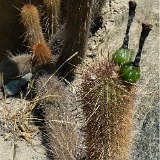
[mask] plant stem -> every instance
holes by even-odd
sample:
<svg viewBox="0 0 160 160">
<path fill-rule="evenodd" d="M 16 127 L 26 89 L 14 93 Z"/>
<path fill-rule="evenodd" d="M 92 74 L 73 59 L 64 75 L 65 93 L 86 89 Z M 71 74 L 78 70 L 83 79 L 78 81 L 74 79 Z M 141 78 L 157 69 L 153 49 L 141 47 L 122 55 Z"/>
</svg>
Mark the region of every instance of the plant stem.
<svg viewBox="0 0 160 160">
<path fill-rule="evenodd" d="M 122 48 L 127 49 L 128 49 L 129 35 L 129 31 L 132 23 L 135 16 L 135 10 L 137 5 L 135 1 L 129 1 L 129 14 L 127 27 L 124 39 L 123 43 Z"/>
<path fill-rule="evenodd" d="M 149 34 L 149 33 L 152 29 L 152 25 L 150 24 L 146 24 L 142 23 L 142 28 L 141 35 L 139 41 L 139 48 L 137 54 L 133 63 L 133 64 L 135 67 L 139 67 L 139 62 L 140 64 L 142 50 L 146 39 Z"/>
</svg>

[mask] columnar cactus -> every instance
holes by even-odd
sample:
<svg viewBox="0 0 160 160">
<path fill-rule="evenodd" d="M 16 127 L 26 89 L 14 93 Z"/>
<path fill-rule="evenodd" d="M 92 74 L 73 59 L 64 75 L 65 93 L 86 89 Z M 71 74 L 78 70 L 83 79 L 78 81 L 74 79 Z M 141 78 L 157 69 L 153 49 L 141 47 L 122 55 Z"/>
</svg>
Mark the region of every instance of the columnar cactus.
<svg viewBox="0 0 160 160">
<path fill-rule="evenodd" d="M 84 130 L 86 137 L 85 141 L 86 143 L 87 151 L 86 149 L 87 155 L 89 160 L 128 160 L 129 153 L 131 145 L 131 132 L 132 126 L 133 106 L 134 90 L 132 86 L 124 85 L 118 74 L 119 71 L 116 69 L 115 65 L 109 62 L 101 62 L 100 64 L 92 66 L 84 71 L 83 78 L 84 79 L 81 85 L 81 96 L 84 104 L 82 108 L 84 116 L 86 117 L 86 121 L 85 125 Z"/>
<path fill-rule="evenodd" d="M 28 4 L 26 6 L 25 4 L 21 11 L 21 15 L 22 21 L 26 29 L 26 37 L 31 48 L 33 55 L 32 62 L 33 68 L 33 72 L 40 67 L 41 67 L 47 64 L 50 64 L 51 60 L 52 62 L 53 57 L 50 49 L 45 41 L 44 36 L 42 31 L 42 27 L 41 27 L 39 14 L 37 9 L 35 6 Z"/>
<path fill-rule="evenodd" d="M 65 27 L 63 36 L 64 40 L 64 44 L 62 50 L 62 52 L 58 60 L 58 63 L 57 68 L 59 68 L 63 63 L 63 66 L 61 67 L 59 72 L 61 76 L 65 76 L 68 73 L 72 72 L 75 68 L 82 60 L 83 56 L 84 58 L 86 44 L 90 23 L 91 14 L 93 2 L 93 0 L 90 0 L 86 1 L 82 0 L 76 1 L 78 0 L 71 0 L 73 1 L 68 1 L 67 15 L 66 20 L 66 25 Z M 69 60 L 66 59 L 68 59 L 73 55 L 76 53 L 77 51 L 77 54 Z"/>
<path fill-rule="evenodd" d="M 39 43 L 45 43 L 45 40 L 43 35 L 42 28 L 40 23 L 40 19 L 39 14 L 37 9 L 34 5 L 28 4 L 26 5 L 24 5 L 21 10 L 21 19 L 25 27 L 26 31 L 26 38 L 28 41 L 30 47 L 33 47 L 34 44 Z"/>
<path fill-rule="evenodd" d="M 48 135 L 48 144 L 51 151 L 55 160 L 75 160 L 79 149 L 80 143 L 80 137 L 76 128 L 76 123 L 70 110 L 68 104 L 69 98 L 65 91 L 64 84 L 57 79 L 57 77 L 53 76 L 45 76 L 47 75 L 40 77 L 37 79 L 36 92 L 38 93 L 39 101 L 39 105 L 43 108 L 45 115 L 44 114 L 45 120 L 45 129 Z"/>
</svg>

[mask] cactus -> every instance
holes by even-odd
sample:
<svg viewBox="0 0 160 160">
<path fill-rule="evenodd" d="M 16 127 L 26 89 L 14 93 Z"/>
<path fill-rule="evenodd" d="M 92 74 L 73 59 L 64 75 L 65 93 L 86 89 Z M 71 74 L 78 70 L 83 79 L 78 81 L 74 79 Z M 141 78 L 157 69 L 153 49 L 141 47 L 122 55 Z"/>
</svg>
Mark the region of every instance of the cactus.
<svg viewBox="0 0 160 160">
<path fill-rule="evenodd" d="M 84 129 L 85 135 L 86 152 L 88 159 L 103 160 L 128 160 L 128 157 L 131 144 L 131 134 L 133 109 L 134 87 L 128 84 L 124 83 L 119 75 L 119 69 L 111 62 L 100 62 L 100 64 L 92 66 L 83 74 L 83 81 L 81 85 L 81 95 L 83 102 L 82 112 L 86 118 L 86 121 Z M 68 97 L 72 95 L 66 92 L 63 84 L 54 76 L 49 76 L 50 71 L 48 72 L 50 65 L 55 58 L 53 57 L 50 49 L 45 41 L 40 22 L 40 17 L 37 8 L 31 4 L 23 5 L 21 12 L 21 18 L 26 30 L 26 38 L 32 51 L 33 55 L 25 55 L 5 60 L 0 65 L 0 74 L 1 86 L 11 80 L 18 76 L 22 76 L 31 70 L 35 73 L 41 69 L 41 67 L 46 70 L 47 74 L 38 78 L 35 83 L 36 83 L 35 91 L 37 95 L 35 99 L 39 106 L 42 106 L 44 113 L 45 125 L 49 140 L 48 144 L 54 159 L 61 160 L 72 160 L 77 158 L 81 139 L 76 127 L 76 123 L 72 114 L 69 108 Z M 67 3 L 67 7 L 66 17 L 61 18 L 66 22 L 63 33 L 64 43 L 61 54 L 59 58 L 56 66 L 59 70 L 60 76 L 64 76 L 74 70 L 77 65 L 81 62 L 84 56 L 86 43 L 92 15 L 99 15 L 103 5 L 107 1 L 93 0 L 78 0 L 66 1 L 62 0 L 63 6 Z M 51 36 L 56 32 L 60 15 L 60 0 L 42 0 L 46 7 L 49 20 L 49 27 L 52 32 Z M 146 37 L 140 38 L 140 45 L 138 53 L 133 64 L 139 69 L 139 64 L 144 41 Z M 125 38 L 124 39 L 123 48 L 128 48 L 128 32 L 133 19 L 129 19 Z M 94 12 L 93 6 L 96 1 L 99 5 Z M 133 17 L 135 12 L 129 12 Z M 54 71 L 51 66 L 51 73 L 55 72 Z M 128 3 L 131 4 L 133 0 Z M 54 17 L 52 22 L 52 16 Z"/>
<path fill-rule="evenodd" d="M 38 97 L 41 97 L 38 102 L 43 109 L 45 114 L 44 116 L 45 118 L 45 131 L 47 132 L 49 140 L 48 142 L 49 148 L 50 148 L 52 153 L 55 160 L 75 160 L 78 150 L 78 148 L 80 144 L 80 138 L 76 128 L 76 123 L 71 112 L 68 107 L 68 95 L 67 95 L 65 90 L 64 85 L 62 82 L 58 81 L 57 77 L 53 76 L 45 75 L 46 76 L 42 76 L 37 79 L 36 91 L 38 95 Z"/>
<path fill-rule="evenodd" d="M 38 11 L 36 7 L 32 5 L 28 4 L 29 5 L 24 5 L 24 6 L 21 11 L 21 15 L 22 21 L 27 31 L 26 32 L 26 37 L 28 40 L 30 46 L 32 50 L 33 55 L 32 62 L 32 67 L 33 65 L 32 71 L 35 72 L 36 70 L 41 68 L 48 64 L 48 65 L 52 63 L 51 62 L 53 58 L 50 48 L 49 48 L 44 39 L 44 38 L 41 25 L 40 23 L 40 19 Z"/>
<path fill-rule="evenodd" d="M 59 72 L 60 76 L 64 76 L 68 73 L 72 72 L 73 74 L 73 71 L 78 64 L 81 63 L 83 56 L 84 58 L 86 44 L 90 23 L 91 13 L 93 2 L 93 0 L 85 1 L 81 0 L 77 1 L 78 0 L 73 0 L 68 2 L 68 7 L 66 21 L 66 25 L 64 31 L 64 43 L 61 54 L 58 60 L 57 64 L 57 68 L 58 68 L 63 64 L 64 64 L 63 67 L 60 68 Z M 69 60 L 66 62 L 67 58 L 68 59 L 76 53 L 77 51 L 77 54 Z"/>
<path fill-rule="evenodd" d="M 47 31 L 48 35 L 52 37 L 56 32 L 58 29 L 59 24 L 60 20 L 60 9 L 61 9 L 60 7 L 61 3 L 60 5 L 60 0 L 43 0 L 43 2 L 46 8 L 47 17 L 46 18 L 46 24 L 45 24 Z"/>
<path fill-rule="evenodd" d="M 37 9 L 34 5 L 28 4 L 26 5 L 24 5 L 21 10 L 21 19 L 23 23 L 26 30 L 26 38 L 28 41 L 30 47 L 33 47 L 34 44 L 39 43 L 45 43 L 45 40 L 43 35 L 42 28 L 40 23 L 40 19 L 39 14 Z"/>
<path fill-rule="evenodd" d="M 117 68 L 110 62 L 101 62 L 100 64 L 92 66 L 83 72 L 83 81 L 81 85 L 81 96 L 84 104 L 82 108 L 84 116 L 86 117 L 86 126 L 84 127 L 84 131 L 86 135 L 85 142 L 86 140 L 87 154 L 89 160 L 95 159 L 98 160 L 128 160 L 129 153 L 131 145 L 131 132 L 132 126 L 133 104 L 134 90 L 132 86 L 124 85 L 122 81 L 119 77 Z"/>
</svg>

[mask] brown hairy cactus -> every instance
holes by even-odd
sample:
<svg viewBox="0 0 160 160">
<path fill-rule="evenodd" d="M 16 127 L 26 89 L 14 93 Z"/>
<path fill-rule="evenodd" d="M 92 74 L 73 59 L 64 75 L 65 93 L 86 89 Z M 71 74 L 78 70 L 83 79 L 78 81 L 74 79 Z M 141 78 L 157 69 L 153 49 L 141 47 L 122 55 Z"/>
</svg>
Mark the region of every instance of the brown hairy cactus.
<svg viewBox="0 0 160 160">
<path fill-rule="evenodd" d="M 82 108 L 84 116 L 86 117 L 86 124 L 84 128 L 84 131 L 86 135 L 86 139 L 85 139 L 87 150 L 87 155 L 89 160 L 128 160 L 129 153 L 131 145 L 131 134 L 132 124 L 133 108 L 134 88 L 123 83 L 121 79 L 118 76 L 118 71 L 114 64 L 110 62 L 101 62 L 100 64 L 92 66 L 83 72 L 83 81 L 81 85 L 82 89 L 81 88 L 81 93 L 82 99 L 84 104 Z"/>
<path fill-rule="evenodd" d="M 43 37 L 42 27 L 41 27 L 39 14 L 37 9 L 34 5 L 28 4 L 27 4 L 23 6 L 21 10 L 21 19 L 23 23 L 26 30 L 26 38 L 28 41 L 30 47 L 32 47 L 34 44 L 39 43 L 45 43 L 44 36 Z"/>
<path fill-rule="evenodd" d="M 60 7 L 61 5 L 60 0 L 43 0 L 43 2 L 45 6 L 47 15 L 45 24 L 48 35 L 52 37 L 52 35 L 54 35 L 58 29 L 60 18 L 60 11 L 61 7 Z"/>
<path fill-rule="evenodd" d="M 35 44 L 32 48 L 33 53 L 33 57 L 32 62 L 33 60 L 33 66 L 39 66 L 44 65 L 48 63 L 49 64 L 52 60 L 52 55 L 51 51 L 47 45 L 43 43 L 39 43 Z"/>
<path fill-rule="evenodd" d="M 90 19 L 93 2 L 93 0 L 83 1 L 85 0 L 78 0 L 80 1 L 74 0 L 70 0 L 72 1 L 68 1 L 67 8 L 68 8 L 66 18 L 66 26 L 65 26 L 63 38 L 64 38 L 64 43 L 61 54 L 58 60 L 57 67 L 58 69 L 65 61 L 65 64 L 61 68 L 59 72 L 60 75 L 63 76 L 75 69 L 75 65 L 76 66 L 80 63 L 81 63 L 83 56 L 84 58 L 86 44 L 90 23 Z M 66 62 L 67 58 L 68 59 L 76 53 L 77 51 L 77 54 L 69 60 Z"/>
<path fill-rule="evenodd" d="M 49 76 L 43 76 L 38 78 L 37 81 L 37 85 L 36 90 L 39 100 L 39 105 L 43 108 L 45 115 L 44 114 L 45 120 L 45 131 L 47 132 L 48 138 L 48 144 L 51 151 L 55 160 L 75 160 L 76 158 L 77 153 L 80 141 L 80 138 L 76 128 L 76 123 L 73 117 L 71 112 L 68 107 L 68 98 L 62 82 L 58 81 L 57 77 L 47 75 Z"/>
</svg>

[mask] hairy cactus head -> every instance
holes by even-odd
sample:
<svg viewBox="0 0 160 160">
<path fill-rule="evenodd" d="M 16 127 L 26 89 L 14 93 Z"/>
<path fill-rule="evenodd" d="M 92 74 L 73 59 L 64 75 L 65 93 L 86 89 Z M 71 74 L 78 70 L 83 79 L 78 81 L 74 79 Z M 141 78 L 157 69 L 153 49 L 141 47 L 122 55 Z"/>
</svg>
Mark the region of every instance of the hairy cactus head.
<svg viewBox="0 0 160 160">
<path fill-rule="evenodd" d="M 33 65 L 38 66 L 44 65 L 51 62 L 52 58 L 52 54 L 51 51 L 47 45 L 43 43 L 39 43 L 35 44 L 32 48 L 33 54 Z"/>
</svg>

